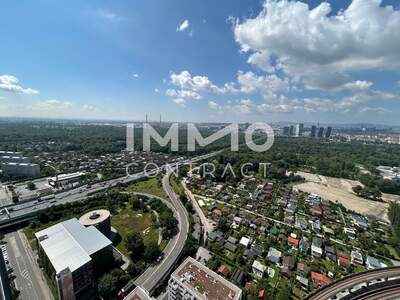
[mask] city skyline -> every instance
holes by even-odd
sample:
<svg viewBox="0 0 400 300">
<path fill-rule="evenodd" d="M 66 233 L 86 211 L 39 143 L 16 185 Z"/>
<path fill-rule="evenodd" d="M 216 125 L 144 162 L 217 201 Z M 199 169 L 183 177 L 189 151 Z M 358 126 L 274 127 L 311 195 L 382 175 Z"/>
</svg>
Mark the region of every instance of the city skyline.
<svg viewBox="0 0 400 300">
<path fill-rule="evenodd" d="M 198 3 L 181 1 L 164 2 L 154 1 L 154 5 L 148 5 L 148 1 L 82 3 L 74 1 L 68 3 L 68 9 L 61 3 L 42 1 L 38 3 L 15 3 L 8 1 L 0 15 L 3 41 L 6 47 L 2 47 L 0 78 L 0 116 L 81 119 L 142 120 L 146 114 L 157 120 L 160 114 L 168 121 L 219 122 L 287 121 L 295 122 L 400 124 L 398 118 L 400 94 L 400 42 L 396 34 L 400 21 L 399 4 L 394 1 L 365 1 L 356 0 L 343 2 L 255 1 L 250 3 L 221 1 L 216 5 L 210 1 Z M 13 24 L 13 30 L 5 30 L 9 24 Z M 289 28 L 303 28 L 298 33 Z"/>
</svg>

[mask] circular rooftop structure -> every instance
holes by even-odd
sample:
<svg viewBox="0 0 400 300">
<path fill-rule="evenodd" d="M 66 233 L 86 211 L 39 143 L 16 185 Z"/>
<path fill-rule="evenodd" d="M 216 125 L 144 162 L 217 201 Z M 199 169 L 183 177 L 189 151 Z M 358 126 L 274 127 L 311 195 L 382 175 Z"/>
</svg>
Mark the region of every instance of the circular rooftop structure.
<svg viewBox="0 0 400 300">
<path fill-rule="evenodd" d="M 80 217 L 79 222 L 86 227 L 93 226 L 94 226 L 107 237 L 110 237 L 111 232 L 111 228 L 110 217 L 111 215 L 109 211 L 105 209 L 97 209 L 99 210 L 94 210 L 86 213 Z"/>
</svg>

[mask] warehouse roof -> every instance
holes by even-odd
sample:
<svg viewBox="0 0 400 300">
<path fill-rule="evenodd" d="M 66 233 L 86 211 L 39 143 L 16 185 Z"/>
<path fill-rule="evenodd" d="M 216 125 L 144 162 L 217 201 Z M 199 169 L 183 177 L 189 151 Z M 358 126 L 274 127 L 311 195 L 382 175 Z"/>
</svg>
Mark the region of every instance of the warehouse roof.
<svg viewBox="0 0 400 300">
<path fill-rule="evenodd" d="M 92 260 L 90 256 L 102 249 L 112 244 L 104 235 L 93 226 L 85 227 L 79 223 L 77 219 L 75 218 L 62 222 L 36 233 L 35 235 L 54 268 L 57 273 L 68 267 L 72 272 Z"/>
</svg>

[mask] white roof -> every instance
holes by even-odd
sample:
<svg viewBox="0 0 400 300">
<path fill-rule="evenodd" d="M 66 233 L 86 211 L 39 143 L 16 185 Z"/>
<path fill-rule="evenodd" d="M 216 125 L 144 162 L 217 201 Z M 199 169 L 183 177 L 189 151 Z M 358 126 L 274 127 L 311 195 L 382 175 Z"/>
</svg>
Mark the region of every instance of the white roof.
<svg viewBox="0 0 400 300">
<path fill-rule="evenodd" d="M 75 218 L 62 222 L 34 234 L 35 235 L 54 268 L 57 273 L 68 267 L 72 272 L 91 261 L 91 255 L 112 244 L 104 235 L 93 226 L 85 227 L 79 223 L 77 219 Z"/>
<path fill-rule="evenodd" d="M 240 244 L 246 247 L 247 247 L 250 241 L 250 239 L 246 237 L 242 237 L 240 241 Z"/>
<path fill-rule="evenodd" d="M 264 271 L 268 268 L 266 266 L 259 262 L 260 261 L 255 260 L 253 263 L 252 267 L 262 272 L 266 272 Z"/>
</svg>

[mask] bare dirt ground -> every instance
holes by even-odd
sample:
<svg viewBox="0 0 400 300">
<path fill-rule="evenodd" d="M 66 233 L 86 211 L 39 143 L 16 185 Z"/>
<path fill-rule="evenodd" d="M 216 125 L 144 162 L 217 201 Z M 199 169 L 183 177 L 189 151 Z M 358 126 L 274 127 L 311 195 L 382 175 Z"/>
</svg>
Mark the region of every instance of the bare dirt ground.
<svg viewBox="0 0 400 300">
<path fill-rule="evenodd" d="M 297 172 L 296 174 L 301 176 L 306 179 L 306 183 L 295 185 L 295 187 L 302 191 L 316 194 L 325 199 L 343 204 L 346 208 L 362 214 L 374 216 L 385 221 L 388 221 L 387 214 L 387 210 L 388 204 L 380 202 L 373 201 L 359 197 L 352 192 L 352 187 L 362 184 L 357 181 L 330 177 L 303 172 Z M 391 201 L 400 200 L 400 196 L 387 194 L 383 194 L 383 200 L 387 202 Z"/>
</svg>

